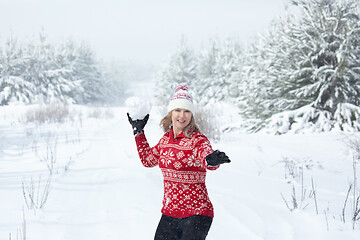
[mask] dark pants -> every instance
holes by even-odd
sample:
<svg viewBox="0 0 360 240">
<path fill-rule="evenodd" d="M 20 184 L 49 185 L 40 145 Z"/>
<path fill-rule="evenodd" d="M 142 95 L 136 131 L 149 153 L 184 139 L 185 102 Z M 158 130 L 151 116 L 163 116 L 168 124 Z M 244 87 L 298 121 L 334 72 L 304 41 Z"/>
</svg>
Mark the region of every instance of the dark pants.
<svg viewBox="0 0 360 240">
<path fill-rule="evenodd" d="M 213 220 L 211 217 L 203 216 L 198 215 L 185 218 L 175 218 L 164 215 L 162 215 L 161 219 L 157 228 L 154 240 L 205 240 Z"/>
</svg>

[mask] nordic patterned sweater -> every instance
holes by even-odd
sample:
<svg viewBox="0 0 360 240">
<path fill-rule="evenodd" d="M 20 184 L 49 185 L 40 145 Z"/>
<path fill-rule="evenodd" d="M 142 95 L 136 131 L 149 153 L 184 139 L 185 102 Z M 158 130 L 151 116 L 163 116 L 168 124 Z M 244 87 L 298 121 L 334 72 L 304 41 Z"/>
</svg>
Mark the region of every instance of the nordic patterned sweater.
<svg viewBox="0 0 360 240">
<path fill-rule="evenodd" d="M 206 174 L 206 170 L 216 170 L 219 166 L 213 167 L 206 165 L 205 157 L 213 152 L 213 150 L 208 139 L 203 134 L 193 131 L 191 138 L 186 137 L 182 132 L 174 140 L 174 134 L 172 128 L 169 132 L 165 133 L 157 145 L 151 148 L 150 147 L 145 136 L 143 133 L 135 137 L 137 148 L 141 162 L 146 167 L 153 167 L 159 165 L 164 178 L 164 190 L 163 207 L 161 212 L 165 215 L 178 218 L 183 218 L 195 215 L 202 215 L 212 217 L 214 216 L 213 206 L 210 201 L 205 184 Z"/>
</svg>

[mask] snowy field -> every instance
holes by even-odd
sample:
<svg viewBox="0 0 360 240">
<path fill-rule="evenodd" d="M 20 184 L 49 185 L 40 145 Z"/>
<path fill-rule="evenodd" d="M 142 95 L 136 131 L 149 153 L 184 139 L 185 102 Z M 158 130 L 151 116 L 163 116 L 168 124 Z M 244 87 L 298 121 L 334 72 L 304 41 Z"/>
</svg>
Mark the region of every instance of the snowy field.
<svg viewBox="0 0 360 240">
<path fill-rule="evenodd" d="M 18 239 L 39 240 L 77 240 L 122 239 L 127 240 L 152 239 L 161 215 L 162 187 L 162 177 L 159 168 L 146 169 L 140 163 L 130 125 L 126 119 L 126 108 L 94 109 L 71 105 L 70 110 L 76 112 L 76 117 L 63 123 L 41 124 L 23 122 L 30 107 L 0 107 L 0 240 Z M 207 185 L 215 210 L 215 218 L 207 240 L 227 239 L 232 240 L 244 239 L 249 240 L 273 239 L 279 240 L 308 239 L 345 240 L 360 239 L 360 222 L 353 227 L 352 217 L 354 200 L 352 189 L 343 212 L 349 185 L 354 183 L 353 153 L 345 141 L 351 136 L 339 133 L 273 136 L 261 134 L 245 134 L 232 132 L 224 134 L 219 142 L 212 141 L 213 148 L 225 151 L 233 162 L 222 166 L 216 171 L 208 172 Z M 145 131 L 151 146 L 155 145 L 162 135 L 158 124 L 161 117 L 154 107 Z"/>
</svg>

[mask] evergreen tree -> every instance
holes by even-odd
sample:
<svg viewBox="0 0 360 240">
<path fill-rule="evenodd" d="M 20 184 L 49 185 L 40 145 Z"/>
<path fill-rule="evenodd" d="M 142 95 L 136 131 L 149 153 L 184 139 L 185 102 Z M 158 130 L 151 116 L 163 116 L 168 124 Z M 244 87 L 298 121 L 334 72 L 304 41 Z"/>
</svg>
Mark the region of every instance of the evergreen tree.
<svg viewBox="0 0 360 240">
<path fill-rule="evenodd" d="M 39 39 L 35 39 L 38 41 L 30 42 L 24 46 L 26 53 L 29 57 L 29 60 L 25 66 L 25 72 L 24 76 L 25 80 L 34 84 L 35 88 L 33 102 L 48 102 L 54 100 L 53 95 L 56 95 L 53 90 L 53 87 L 55 83 L 53 79 L 48 75 L 50 75 L 48 71 L 54 69 L 54 65 L 52 60 L 53 54 L 53 50 L 51 45 L 46 42 L 46 38 L 43 33 L 39 33 Z"/>
<path fill-rule="evenodd" d="M 218 39 L 210 39 L 208 47 L 203 50 L 199 55 L 197 59 L 197 78 L 193 85 L 196 92 L 197 101 L 200 105 L 204 105 L 208 103 L 208 101 L 212 94 L 209 93 L 209 91 L 216 80 L 217 73 L 216 70 L 218 58 L 220 50 L 220 45 Z"/>
<path fill-rule="evenodd" d="M 169 61 L 158 73 L 155 78 L 155 82 L 156 90 L 155 95 L 160 105 L 167 105 L 171 97 L 176 86 L 181 83 L 185 83 L 191 86 L 196 78 L 196 64 L 193 51 L 188 47 L 184 38 L 182 38 L 180 44 L 177 49 L 175 53 L 171 56 Z"/>
<path fill-rule="evenodd" d="M 234 80 L 239 70 L 240 64 L 240 60 L 242 55 L 239 43 L 235 40 L 229 39 L 222 44 L 218 39 L 215 38 L 210 40 L 209 44 L 199 55 L 197 59 L 197 70 L 196 68 L 197 76 L 196 81 L 193 82 L 194 91 L 196 92 L 197 100 L 200 105 L 204 106 L 208 104 L 224 101 L 229 101 L 237 95 L 238 87 L 233 84 Z"/>
<path fill-rule="evenodd" d="M 232 80 L 233 89 L 237 89 L 238 91 L 234 93 L 234 103 L 239 107 L 240 113 L 247 121 L 242 124 L 246 124 L 245 128 L 249 127 L 253 130 L 257 130 L 257 129 L 264 119 L 271 116 L 269 103 L 265 97 L 269 94 L 268 89 L 271 84 L 266 74 L 269 65 L 268 61 L 264 61 L 264 58 L 267 54 L 265 41 L 261 38 L 255 43 L 250 45 L 244 50 L 243 55 L 244 55 L 242 64 L 239 67 L 239 71 Z"/>
<path fill-rule="evenodd" d="M 94 54 L 89 47 L 84 44 L 77 48 L 75 54 L 75 58 L 73 64 L 73 76 L 75 80 L 80 82 L 83 90 L 80 101 L 79 97 L 77 97 L 79 103 L 104 103 L 106 96 L 106 86 L 103 80 L 102 72 L 101 74 L 98 64 L 95 59 Z"/>
<path fill-rule="evenodd" d="M 30 103 L 34 97 L 34 93 L 35 87 L 33 83 L 28 81 L 24 78 L 24 74 L 26 71 L 25 66 L 28 64 L 29 60 L 28 56 L 25 54 L 22 48 L 14 37 L 10 37 L 6 42 L 4 47 L 1 49 L 0 60 L 0 105 L 7 105 L 11 102 L 19 102 Z"/>
<path fill-rule="evenodd" d="M 72 75 L 71 63 L 65 61 L 63 49 L 57 48 L 46 41 L 45 33 L 40 33 L 38 42 L 32 43 L 26 45 L 26 50 L 29 57 L 29 61 L 25 66 L 26 69 L 24 77 L 27 81 L 33 83 L 35 87 L 33 102 L 49 103 L 54 101 L 69 102 L 74 102 L 70 93 L 74 89 L 78 87 L 71 77 Z"/>
<path fill-rule="evenodd" d="M 208 94 L 207 98 L 215 102 L 228 101 L 237 94 L 232 83 L 238 72 L 241 65 L 242 50 L 238 42 L 239 41 L 228 39 L 222 46 L 216 59 L 215 70 L 216 75 L 214 81 L 212 85 L 213 87 L 208 90 Z"/>
<path fill-rule="evenodd" d="M 57 101 L 82 104 L 85 103 L 104 103 L 114 100 L 114 96 L 123 96 L 124 90 L 120 84 L 122 79 L 111 77 L 108 73 L 106 76 L 103 70 L 95 59 L 94 54 L 90 48 L 83 44 L 79 46 L 70 40 L 61 44 L 50 44 L 46 39 L 45 33 L 41 32 L 38 39 L 36 39 L 31 42 L 19 42 L 14 38 L 10 38 L 1 49 L 0 56 L 0 105 L 6 105 L 11 102 L 34 103 L 49 103 L 53 101 Z"/>
<path fill-rule="evenodd" d="M 54 46 L 54 55 L 53 60 L 57 70 L 56 71 L 57 75 L 59 76 L 58 87 L 61 93 L 59 100 L 68 102 L 77 103 L 81 103 L 82 98 L 79 96 L 82 96 L 84 90 L 81 85 L 81 81 L 77 79 L 74 66 L 75 66 L 77 46 L 72 40 L 68 40 L 60 44 Z"/>
<path fill-rule="evenodd" d="M 288 60 L 293 57 L 288 51 L 292 51 L 291 44 L 286 37 L 287 33 L 287 22 L 292 18 L 281 19 L 273 22 L 267 32 L 266 36 L 259 36 L 256 42 L 252 43 L 245 51 L 244 63 L 240 75 L 241 83 L 243 91 L 238 100 L 243 114 L 247 119 L 256 119 L 258 123 L 270 117 L 275 113 L 283 111 L 288 102 L 284 98 L 284 94 L 283 89 L 285 84 L 283 80 L 287 80 L 292 71 L 288 69 L 292 61 Z"/>
<path fill-rule="evenodd" d="M 292 3 L 300 8 L 302 13 L 297 20 L 294 15 L 274 24 L 268 35 L 262 39 L 264 48 L 255 50 L 256 57 L 261 63 L 261 67 L 249 75 L 251 81 L 249 85 L 250 93 L 246 99 L 249 105 L 253 104 L 254 108 L 247 108 L 248 117 L 258 116 L 276 131 L 281 133 L 293 130 L 312 127 L 318 130 L 327 131 L 336 128 L 344 130 L 351 129 L 360 130 L 360 118 L 359 99 L 360 89 L 359 68 L 360 64 L 359 43 L 360 39 L 358 1 L 352 0 L 343 1 L 317 0 L 293 0 Z M 255 104 L 250 102 L 255 100 Z"/>
</svg>

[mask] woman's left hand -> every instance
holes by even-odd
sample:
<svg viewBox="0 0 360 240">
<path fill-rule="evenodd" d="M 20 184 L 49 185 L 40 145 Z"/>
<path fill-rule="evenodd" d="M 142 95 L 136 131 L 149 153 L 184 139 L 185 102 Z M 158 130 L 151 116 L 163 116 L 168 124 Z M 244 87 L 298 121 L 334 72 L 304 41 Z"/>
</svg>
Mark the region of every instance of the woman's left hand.
<svg viewBox="0 0 360 240">
<path fill-rule="evenodd" d="M 225 153 L 218 150 L 215 150 L 215 151 L 207 156 L 206 157 L 206 161 L 209 166 L 213 166 L 214 167 L 224 163 L 229 163 L 231 162 L 229 158 Z"/>
</svg>

